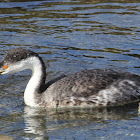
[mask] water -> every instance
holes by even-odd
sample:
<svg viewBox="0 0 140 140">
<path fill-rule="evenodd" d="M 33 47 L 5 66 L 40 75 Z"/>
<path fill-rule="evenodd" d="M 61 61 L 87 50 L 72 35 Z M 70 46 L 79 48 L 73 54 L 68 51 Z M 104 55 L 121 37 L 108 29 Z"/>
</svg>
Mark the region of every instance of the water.
<svg viewBox="0 0 140 140">
<path fill-rule="evenodd" d="M 44 59 L 47 69 L 47 81 L 48 81 L 62 74 L 69 74 L 84 69 L 98 68 L 103 69 L 107 68 L 127 71 L 132 73 L 139 74 L 140 64 L 140 48 L 139 50 L 140 42 L 140 4 L 139 0 L 115 0 L 117 1 L 109 0 L 88 0 L 84 1 L 74 0 L 51 0 L 47 1 L 43 0 L 39 1 L 35 0 L 1 0 L 0 5 L 0 58 L 2 58 L 6 51 L 13 48 L 20 47 L 30 49 L 38 53 Z M 53 110 L 35 109 L 25 106 L 23 102 L 23 92 L 31 74 L 29 71 L 24 71 L 13 75 L 0 76 L 0 134 L 9 136 L 19 140 L 27 139 L 44 140 L 56 140 L 60 139 L 71 140 L 95 140 L 99 139 L 104 140 L 108 139 L 113 140 L 121 139 L 126 140 L 130 139 L 133 140 L 139 139 L 140 121 L 138 103 L 134 103 L 129 105 L 117 107 L 107 108 L 83 109 L 70 109 Z"/>
</svg>

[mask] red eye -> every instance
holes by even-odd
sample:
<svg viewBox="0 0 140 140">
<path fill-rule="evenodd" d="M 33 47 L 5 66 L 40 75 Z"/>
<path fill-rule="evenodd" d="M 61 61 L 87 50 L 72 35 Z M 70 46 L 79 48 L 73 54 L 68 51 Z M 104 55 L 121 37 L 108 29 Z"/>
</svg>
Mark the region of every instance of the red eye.
<svg viewBox="0 0 140 140">
<path fill-rule="evenodd" d="M 3 69 L 7 69 L 9 67 L 7 65 L 3 65 Z"/>
</svg>

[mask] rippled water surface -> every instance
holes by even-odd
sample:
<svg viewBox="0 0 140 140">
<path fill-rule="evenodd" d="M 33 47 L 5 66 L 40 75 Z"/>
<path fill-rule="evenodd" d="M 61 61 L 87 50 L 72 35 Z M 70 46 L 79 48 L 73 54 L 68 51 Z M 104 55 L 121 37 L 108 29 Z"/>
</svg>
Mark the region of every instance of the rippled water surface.
<svg viewBox="0 0 140 140">
<path fill-rule="evenodd" d="M 21 47 L 33 50 L 41 56 L 46 64 L 47 80 L 48 81 L 62 74 L 69 74 L 84 69 L 98 68 L 103 69 L 108 68 L 126 71 L 137 74 L 140 74 L 140 23 L 140 0 L 93 0 L 48 0 L 50 1 L 42 0 L 0 0 L 0 58 L 2 58 L 6 51 L 13 48 Z M 50 110 L 36 109 L 25 106 L 23 102 L 23 92 L 31 74 L 29 71 L 25 71 L 12 75 L 0 76 L 0 134 L 9 136 L 15 139 L 20 140 L 24 139 L 49 140 L 65 139 L 66 140 L 95 140 L 99 139 L 104 140 L 108 139 L 115 140 L 121 139 L 126 140 L 130 139 L 135 140 L 140 138 L 140 121 L 138 103 L 134 103 L 129 105 L 109 108 L 83 109 L 72 109 Z"/>
</svg>

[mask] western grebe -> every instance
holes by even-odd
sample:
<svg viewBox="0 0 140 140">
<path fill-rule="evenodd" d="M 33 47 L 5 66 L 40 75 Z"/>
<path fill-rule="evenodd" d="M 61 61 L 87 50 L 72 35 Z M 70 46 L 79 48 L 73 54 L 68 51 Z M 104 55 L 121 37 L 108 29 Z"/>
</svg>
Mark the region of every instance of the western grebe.
<svg viewBox="0 0 140 140">
<path fill-rule="evenodd" d="M 92 70 L 85 70 L 72 74 L 65 76 L 60 77 L 53 80 L 45 84 L 46 76 L 46 70 L 45 65 L 41 57 L 36 53 L 32 51 L 21 48 L 15 48 L 7 52 L 3 58 L 0 63 L 0 74 L 8 74 L 13 73 L 27 69 L 32 69 L 32 75 L 26 87 L 24 94 L 24 101 L 26 105 L 33 107 L 44 107 L 48 108 L 69 107 L 85 107 L 108 106 L 119 105 L 123 104 L 136 101 L 140 99 L 140 76 L 126 72 L 107 70 L 94 69 Z"/>
</svg>

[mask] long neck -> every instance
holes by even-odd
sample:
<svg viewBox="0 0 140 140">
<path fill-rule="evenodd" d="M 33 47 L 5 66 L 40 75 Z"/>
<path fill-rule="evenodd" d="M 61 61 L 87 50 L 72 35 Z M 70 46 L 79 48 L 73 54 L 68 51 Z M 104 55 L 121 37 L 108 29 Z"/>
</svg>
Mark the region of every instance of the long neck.
<svg viewBox="0 0 140 140">
<path fill-rule="evenodd" d="M 40 99 L 41 93 L 43 92 L 44 88 L 43 88 L 45 84 L 46 74 L 45 68 L 45 64 L 44 63 L 40 57 L 32 57 L 30 60 L 30 67 L 31 65 L 30 69 L 32 70 L 32 75 L 26 87 L 24 94 L 24 101 L 26 105 L 34 107 L 38 106 L 38 103 Z"/>
</svg>

